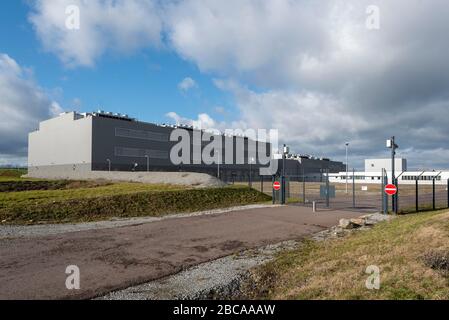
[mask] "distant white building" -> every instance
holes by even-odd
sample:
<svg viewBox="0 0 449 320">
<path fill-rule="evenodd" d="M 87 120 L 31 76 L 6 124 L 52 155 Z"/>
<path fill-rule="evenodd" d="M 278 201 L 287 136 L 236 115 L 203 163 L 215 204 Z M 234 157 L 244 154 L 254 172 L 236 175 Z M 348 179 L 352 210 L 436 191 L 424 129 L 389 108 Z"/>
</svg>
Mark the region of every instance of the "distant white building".
<svg viewBox="0 0 449 320">
<path fill-rule="evenodd" d="M 399 184 L 415 184 L 415 182 L 418 178 L 420 184 L 432 184 L 432 180 L 435 179 L 436 184 L 444 185 L 448 184 L 449 178 L 449 170 L 421 171 L 407 171 L 407 160 L 402 158 L 397 158 L 395 161 L 395 177 L 398 178 Z M 380 184 L 382 181 L 382 169 L 386 170 L 389 184 L 391 181 L 391 159 L 365 159 L 365 171 L 349 172 L 347 179 L 349 183 L 352 183 L 353 175 L 355 183 L 372 184 Z M 346 183 L 346 172 L 341 172 L 337 173 L 329 173 L 329 181 L 332 183 Z"/>
<path fill-rule="evenodd" d="M 365 162 L 365 172 L 381 172 L 383 168 L 384 169 L 388 171 L 391 171 L 392 163 L 391 157 L 390 159 L 366 159 Z M 407 160 L 403 158 L 395 158 L 395 172 L 399 172 L 400 173 L 404 171 L 407 171 Z"/>
</svg>

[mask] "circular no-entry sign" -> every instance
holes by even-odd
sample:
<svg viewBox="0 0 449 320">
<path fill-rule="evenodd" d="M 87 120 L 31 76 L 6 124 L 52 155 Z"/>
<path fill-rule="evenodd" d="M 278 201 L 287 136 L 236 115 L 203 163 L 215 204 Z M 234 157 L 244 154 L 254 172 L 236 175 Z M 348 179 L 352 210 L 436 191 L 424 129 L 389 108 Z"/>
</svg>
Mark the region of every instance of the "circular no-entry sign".
<svg viewBox="0 0 449 320">
<path fill-rule="evenodd" d="M 276 181 L 273 183 L 273 189 L 276 191 L 280 190 L 281 187 L 280 182 Z"/>
<path fill-rule="evenodd" d="M 385 193 L 389 195 L 395 195 L 397 192 L 397 187 L 393 184 L 387 184 L 385 187 Z"/>
</svg>

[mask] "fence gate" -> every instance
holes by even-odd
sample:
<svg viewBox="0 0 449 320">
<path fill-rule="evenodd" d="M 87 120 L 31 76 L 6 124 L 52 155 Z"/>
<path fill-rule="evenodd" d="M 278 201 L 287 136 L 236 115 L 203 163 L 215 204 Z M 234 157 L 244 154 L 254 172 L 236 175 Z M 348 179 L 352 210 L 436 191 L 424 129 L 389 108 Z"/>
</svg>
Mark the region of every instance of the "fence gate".
<svg viewBox="0 0 449 320">
<path fill-rule="evenodd" d="M 355 183 L 355 177 L 352 176 L 348 177 L 348 184 L 344 183 L 330 183 L 326 174 L 314 177 L 299 175 L 291 175 L 286 178 L 286 204 L 290 205 L 311 206 L 315 202 L 318 210 L 322 209 L 331 210 L 355 210 L 368 213 L 373 212 L 380 212 L 382 209 L 382 203 L 381 186 L 377 184 L 367 184 Z"/>
</svg>

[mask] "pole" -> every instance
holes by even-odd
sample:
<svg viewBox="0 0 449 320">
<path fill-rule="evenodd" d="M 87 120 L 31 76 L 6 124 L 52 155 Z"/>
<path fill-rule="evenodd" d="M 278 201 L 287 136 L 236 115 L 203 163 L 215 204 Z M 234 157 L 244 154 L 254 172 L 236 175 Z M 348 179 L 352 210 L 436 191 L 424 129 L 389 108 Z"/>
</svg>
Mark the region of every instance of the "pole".
<svg viewBox="0 0 449 320">
<path fill-rule="evenodd" d="M 384 170 L 382 167 L 381 174 L 381 197 L 382 209 L 382 213 L 386 214 L 385 213 L 385 208 L 384 191 Z"/>
<path fill-rule="evenodd" d="M 398 214 L 399 208 L 399 179 L 403 174 L 406 171 L 402 171 L 399 176 L 397 176 L 395 180 L 396 180 L 396 186 L 397 190 L 396 197 L 396 209 L 395 213 Z"/>
<path fill-rule="evenodd" d="M 388 196 L 383 189 L 382 193 L 383 191 L 385 202 L 385 214 L 388 214 L 389 207 L 388 202 Z M 385 187 L 388 183 L 388 176 L 387 171 L 388 170 L 384 169 L 385 178 L 384 179 L 384 189 Z"/>
<path fill-rule="evenodd" d="M 435 209 L 435 176 L 432 180 L 432 207 L 434 211 Z"/>
<path fill-rule="evenodd" d="M 328 209 L 330 205 L 329 202 L 329 185 L 328 172 L 327 170 L 326 181 L 326 206 Z"/>
<path fill-rule="evenodd" d="M 251 157 L 249 164 L 250 169 L 249 176 L 249 187 L 252 188 L 252 159 Z"/>
<path fill-rule="evenodd" d="M 306 200 L 305 191 L 306 191 L 305 178 L 304 167 L 302 167 L 302 171 L 303 183 L 303 203 L 304 205 Z M 449 184 L 449 178 L 448 180 L 448 186 Z M 449 200 L 449 196 L 448 194 L 448 198 Z"/>
<path fill-rule="evenodd" d="M 348 147 L 349 143 L 347 141 L 345 145 L 346 147 L 346 191 L 346 195 L 348 192 Z"/>
<path fill-rule="evenodd" d="M 263 182 L 264 176 L 262 175 L 260 175 L 261 189 L 262 194 L 263 192 Z"/>
<path fill-rule="evenodd" d="M 416 212 L 420 211 L 419 210 L 419 180 L 421 176 L 425 173 L 425 170 L 421 172 L 416 178 Z"/>
<path fill-rule="evenodd" d="M 285 204 L 285 154 L 286 146 L 284 143 L 282 153 L 282 169 L 281 186 L 281 204 Z"/>
<path fill-rule="evenodd" d="M 275 175 L 272 175 L 272 204 L 275 204 L 275 200 L 276 194 L 273 186 L 275 181 Z"/>
<path fill-rule="evenodd" d="M 221 151 L 217 150 L 217 177 L 219 180 L 220 176 L 220 152 Z"/>
<path fill-rule="evenodd" d="M 399 193 L 398 181 L 398 177 L 395 177 L 395 186 L 397 187 L 397 191 L 395 195 L 394 196 L 395 202 L 395 206 L 394 213 L 397 214 L 398 214 L 398 201 L 399 195 L 398 191 Z"/>
<path fill-rule="evenodd" d="M 418 176 L 415 182 L 415 208 L 416 206 L 415 211 L 417 212 L 419 211 L 418 192 L 419 192 L 418 181 Z"/>
<path fill-rule="evenodd" d="M 353 173 L 352 194 L 352 205 L 354 209 L 355 207 L 355 170 L 353 167 Z"/>
<path fill-rule="evenodd" d="M 110 173 L 111 169 L 111 163 L 110 159 L 107 159 L 108 165 L 108 170 Z"/>
<path fill-rule="evenodd" d="M 147 172 L 149 172 L 149 155 L 144 156 L 146 157 L 147 163 Z"/>
<path fill-rule="evenodd" d="M 449 209 L 449 179 L 448 177 L 447 184 L 447 206 Z"/>
<path fill-rule="evenodd" d="M 392 183 L 396 185 L 395 180 L 395 142 L 395 138 L 393 135 L 391 138 L 392 147 L 391 148 L 391 158 L 392 162 L 391 167 L 392 165 L 391 171 Z M 396 213 L 395 195 L 392 195 L 392 211 Z"/>
</svg>

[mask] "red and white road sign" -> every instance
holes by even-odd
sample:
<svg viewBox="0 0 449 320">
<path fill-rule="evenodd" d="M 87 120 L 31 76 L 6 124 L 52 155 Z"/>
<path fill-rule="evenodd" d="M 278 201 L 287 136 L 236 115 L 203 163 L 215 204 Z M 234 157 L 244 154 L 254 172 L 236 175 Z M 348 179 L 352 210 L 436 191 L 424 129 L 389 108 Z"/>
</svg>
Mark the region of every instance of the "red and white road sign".
<svg viewBox="0 0 449 320">
<path fill-rule="evenodd" d="M 276 181 L 273 183 L 273 189 L 276 191 L 280 190 L 281 187 L 280 182 Z"/>
<path fill-rule="evenodd" d="M 397 187 L 393 184 L 387 184 L 384 189 L 386 194 L 391 195 L 395 195 L 397 192 Z"/>
</svg>

